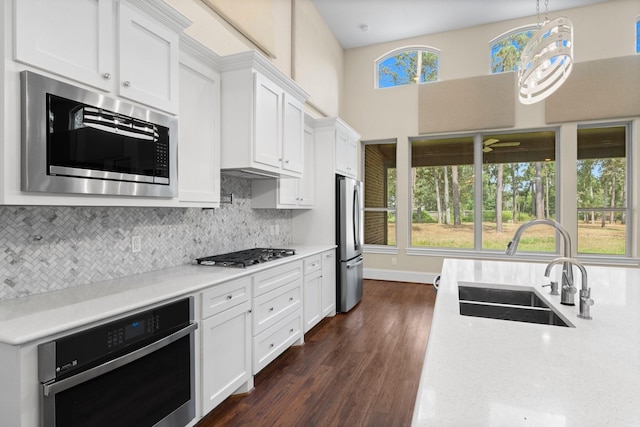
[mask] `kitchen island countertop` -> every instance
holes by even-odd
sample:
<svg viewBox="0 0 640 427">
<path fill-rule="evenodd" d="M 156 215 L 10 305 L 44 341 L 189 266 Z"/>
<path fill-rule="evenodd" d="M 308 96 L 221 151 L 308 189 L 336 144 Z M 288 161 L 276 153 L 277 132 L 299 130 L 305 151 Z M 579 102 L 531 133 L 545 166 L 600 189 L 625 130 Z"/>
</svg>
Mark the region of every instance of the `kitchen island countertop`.
<svg viewBox="0 0 640 427">
<path fill-rule="evenodd" d="M 227 268 L 199 265 L 185 265 L 61 290 L 20 298 L 0 302 L 0 343 L 12 345 L 21 345 L 62 332 L 69 331 L 149 306 L 183 296 L 248 275 L 329 250 L 336 246 L 304 246 L 288 245 L 296 251 L 295 255 L 244 268 Z"/>
<path fill-rule="evenodd" d="M 595 305 L 591 307 L 592 320 L 578 319 L 578 294 L 575 306 L 564 306 L 541 285 L 549 282 L 544 276 L 546 264 L 534 263 L 463 260 L 448 260 L 444 263 L 425 360 L 413 416 L 413 426 L 623 426 L 640 425 L 640 282 L 640 269 L 609 267 L 586 267 Z M 458 281 L 532 287 L 576 327 L 563 327 L 466 316 L 459 315 Z M 561 266 L 554 266 L 551 275 L 552 280 L 560 280 Z M 576 286 L 580 289 L 580 272 L 575 268 Z"/>
</svg>

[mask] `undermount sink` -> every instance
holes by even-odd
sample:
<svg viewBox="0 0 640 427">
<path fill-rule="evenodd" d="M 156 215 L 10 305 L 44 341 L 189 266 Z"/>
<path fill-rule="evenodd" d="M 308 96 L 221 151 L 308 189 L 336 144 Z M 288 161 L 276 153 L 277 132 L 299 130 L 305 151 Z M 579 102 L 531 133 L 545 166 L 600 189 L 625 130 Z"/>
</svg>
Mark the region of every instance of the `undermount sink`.
<svg viewBox="0 0 640 427">
<path fill-rule="evenodd" d="M 465 316 L 480 317 L 523 322 L 568 327 L 574 327 L 552 308 L 539 296 L 535 292 L 526 290 L 518 290 L 500 287 L 467 286 L 461 282 L 458 287 L 459 291 L 459 298 L 460 314 Z"/>
</svg>

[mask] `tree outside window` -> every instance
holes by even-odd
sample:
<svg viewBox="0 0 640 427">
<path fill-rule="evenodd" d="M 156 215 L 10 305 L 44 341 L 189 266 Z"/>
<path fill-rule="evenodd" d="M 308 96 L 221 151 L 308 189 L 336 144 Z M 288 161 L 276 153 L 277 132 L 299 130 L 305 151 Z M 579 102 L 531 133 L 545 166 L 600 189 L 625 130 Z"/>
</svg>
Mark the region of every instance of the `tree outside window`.
<svg viewBox="0 0 640 427">
<path fill-rule="evenodd" d="M 520 61 L 521 53 L 527 43 L 537 29 L 537 26 L 527 26 L 509 32 L 498 37 L 490 42 L 491 50 L 491 73 L 493 74 L 518 70 Z"/>
<path fill-rule="evenodd" d="M 410 84 L 430 82 L 438 80 L 438 70 L 439 52 L 435 49 L 424 47 L 414 47 L 396 50 L 384 56 L 376 61 L 377 85 L 378 88 L 384 88 Z"/>
</svg>

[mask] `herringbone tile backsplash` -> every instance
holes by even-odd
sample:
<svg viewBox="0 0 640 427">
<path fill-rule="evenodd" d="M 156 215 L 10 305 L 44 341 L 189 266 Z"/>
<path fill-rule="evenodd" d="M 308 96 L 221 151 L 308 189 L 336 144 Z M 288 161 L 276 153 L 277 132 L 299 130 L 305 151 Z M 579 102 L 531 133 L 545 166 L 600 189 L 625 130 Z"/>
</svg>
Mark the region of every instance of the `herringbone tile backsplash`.
<svg viewBox="0 0 640 427">
<path fill-rule="evenodd" d="M 222 192 L 233 194 L 233 204 L 222 204 L 220 209 L 178 208 L 88 207 L 0 207 L 0 300 L 42 293 L 190 263 L 198 257 L 262 246 L 283 246 L 291 243 L 292 230 L 291 211 L 270 209 L 251 210 L 251 184 L 248 180 L 222 175 Z M 131 237 L 135 235 L 141 236 L 142 252 L 132 254 Z M 271 227 L 278 224 L 279 235 L 271 235 Z"/>
</svg>

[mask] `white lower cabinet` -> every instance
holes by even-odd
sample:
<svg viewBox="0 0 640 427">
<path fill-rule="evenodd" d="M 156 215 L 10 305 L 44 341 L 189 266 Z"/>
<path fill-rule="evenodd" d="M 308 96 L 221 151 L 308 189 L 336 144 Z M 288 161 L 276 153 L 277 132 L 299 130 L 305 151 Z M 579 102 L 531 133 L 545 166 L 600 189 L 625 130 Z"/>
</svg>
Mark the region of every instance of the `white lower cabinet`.
<svg viewBox="0 0 640 427">
<path fill-rule="evenodd" d="M 335 315 L 336 311 L 336 264 L 335 249 L 321 253 L 322 277 L 321 290 L 322 312 L 322 317 L 331 316 Z"/>
<path fill-rule="evenodd" d="M 304 260 L 304 312 L 304 332 L 306 333 L 322 319 L 321 311 L 322 289 L 322 280 L 321 259 L 320 255 L 315 255 Z"/>
<path fill-rule="evenodd" d="M 253 379 L 251 371 L 251 301 L 250 297 L 251 279 L 247 277 L 216 286 L 202 293 L 201 349 L 202 399 L 203 414 L 208 413 L 247 382 L 246 392 L 252 387 Z"/>
<path fill-rule="evenodd" d="M 331 316 L 335 314 L 336 300 L 335 273 L 336 269 L 335 262 L 335 250 L 330 250 L 314 256 L 304 259 L 304 332 L 307 332 L 321 321 L 325 316 Z"/>
<path fill-rule="evenodd" d="M 289 347 L 297 342 L 301 344 L 303 339 L 302 325 L 301 292 L 303 273 L 302 261 L 296 261 L 255 274 L 253 279 L 253 374 L 255 375 Z"/>
</svg>

